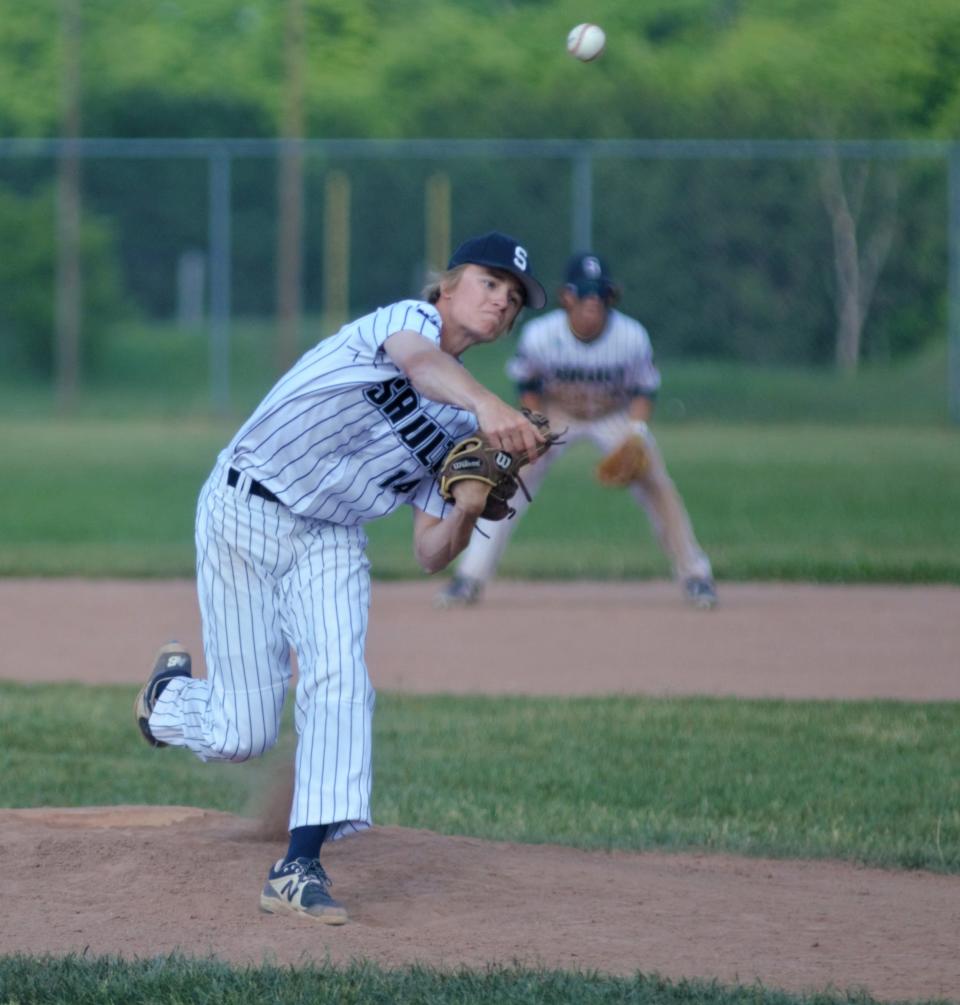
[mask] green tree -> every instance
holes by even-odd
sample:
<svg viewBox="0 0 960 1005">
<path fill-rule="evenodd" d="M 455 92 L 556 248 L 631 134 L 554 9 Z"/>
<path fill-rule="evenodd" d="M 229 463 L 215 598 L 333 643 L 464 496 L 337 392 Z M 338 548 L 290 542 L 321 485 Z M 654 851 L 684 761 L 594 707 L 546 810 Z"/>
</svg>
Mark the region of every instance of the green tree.
<svg viewBox="0 0 960 1005">
<path fill-rule="evenodd" d="M 588 13 L 608 31 L 608 51 L 594 64 L 577 64 L 563 51 L 566 32 L 585 16 L 581 3 L 559 0 L 303 0 L 305 53 L 303 95 L 305 130 L 310 137 L 805 138 L 833 139 L 953 137 L 960 128 L 960 14 L 953 0 L 928 0 L 913 7 L 891 0 L 599 0 Z M 934 167 L 852 163 L 824 159 L 818 176 L 803 165 L 609 164 L 598 171 L 610 188 L 597 190 L 597 234 L 644 292 L 646 308 L 690 351 L 843 362 L 912 347 L 943 330 L 945 180 Z M 163 0 L 84 0 L 84 130 L 92 136 L 277 136 L 283 123 L 284 7 L 273 0 Z M 125 273 L 143 303 L 157 314 L 170 309 L 169 259 L 203 239 L 203 180 L 173 162 L 117 184 L 122 168 L 84 165 L 84 204 L 115 219 Z M 494 162 L 451 166 L 456 228 L 516 217 L 546 251 L 546 267 L 558 269 L 570 186 L 566 166 Z M 0 0 L 0 126 L 9 137 L 56 134 L 57 0 L 18 5 Z M 353 240 L 371 283 L 356 295 L 365 303 L 396 282 L 390 239 L 418 227 L 420 187 L 433 164 L 374 165 L 347 164 L 357 194 Z M 276 204 L 258 194 L 274 185 L 273 164 L 239 161 L 235 168 L 235 259 L 244 276 L 272 274 Z M 305 164 L 305 294 L 308 307 L 319 256 L 316 184 L 331 164 Z M 238 309 L 269 311 L 272 296 L 244 279 L 235 291 Z M 5 162 L 4 179 L 23 170 Z M 138 236 L 149 216 L 150 242 Z"/>
<path fill-rule="evenodd" d="M 52 375 L 54 348 L 55 197 L 52 188 L 46 188 L 31 197 L 21 197 L 0 187 L 0 241 L 15 252 L 0 257 L 0 357 L 6 365 L 44 377 Z M 83 301 L 85 361 L 95 368 L 99 349 L 109 327 L 129 313 L 119 287 L 114 237 L 108 224 L 86 213 L 80 235 L 80 251 L 84 270 Z"/>
</svg>

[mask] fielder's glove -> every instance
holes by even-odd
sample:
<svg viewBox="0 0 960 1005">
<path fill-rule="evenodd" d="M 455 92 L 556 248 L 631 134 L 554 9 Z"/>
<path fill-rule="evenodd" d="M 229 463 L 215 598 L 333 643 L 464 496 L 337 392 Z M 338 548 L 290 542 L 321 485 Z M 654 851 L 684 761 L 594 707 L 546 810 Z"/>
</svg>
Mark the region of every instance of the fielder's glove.
<svg viewBox="0 0 960 1005">
<path fill-rule="evenodd" d="M 596 468 L 596 477 L 601 484 L 611 487 L 624 487 L 643 480 L 650 469 L 650 455 L 643 427 L 637 433 L 633 433 L 609 454 L 602 459 Z"/>
<path fill-rule="evenodd" d="M 445 501 L 454 502 L 452 487 L 461 480 L 480 480 L 491 487 L 481 517 L 495 522 L 514 516 L 515 510 L 509 503 L 520 487 L 529 501 L 530 496 L 519 476 L 519 469 L 542 456 L 552 445 L 560 440 L 560 435 L 551 431 L 546 416 L 522 408 L 523 413 L 545 438 L 533 452 L 523 451 L 511 453 L 494 446 L 479 431 L 460 440 L 451 448 L 441 465 L 438 476 L 440 494 Z"/>
</svg>

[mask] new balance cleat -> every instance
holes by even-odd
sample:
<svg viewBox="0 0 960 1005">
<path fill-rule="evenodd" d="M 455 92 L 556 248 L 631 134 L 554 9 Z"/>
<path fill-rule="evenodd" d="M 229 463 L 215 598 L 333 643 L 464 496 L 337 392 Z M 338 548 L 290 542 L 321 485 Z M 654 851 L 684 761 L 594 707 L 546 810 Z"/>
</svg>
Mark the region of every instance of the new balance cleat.
<svg viewBox="0 0 960 1005">
<path fill-rule="evenodd" d="M 302 857 L 286 863 L 281 858 L 270 871 L 260 896 L 260 910 L 266 913 L 290 913 L 306 916 L 326 924 L 339 925 L 347 922 L 347 912 L 343 905 L 331 897 L 328 891 L 331 881 L 318 860 Z"/>
<path fill-rule="evenodd" d="M 683 586 L 684 596 L 693 607 L 705 610 L 713 608 L 717 605 L 718 599 L 713 581 L 706 577 L 691 577 L 684 582 Z"/>
<path fill-rule="evenodd" d="M 135 699 L 134 706 L 135 719 L 147 743 L 154 747 L 165 747 L 167 744 L 155 738 L 149 728 L 149 718 L 153 711 L 158 698 L 167 684 L 176 677 L 192 677 L 190 656 L 181 643 L 174 641 L 163 646 L 159 651 L 150 677 Z"/>
<path fill-rule="evenodd" d="M 434 607 L 438 609 L 446 609 L 474 605 L 480 601 L 483 587 L 481 581 L 455 575 L 449 582 L 434 598 Z"/>
</svg>

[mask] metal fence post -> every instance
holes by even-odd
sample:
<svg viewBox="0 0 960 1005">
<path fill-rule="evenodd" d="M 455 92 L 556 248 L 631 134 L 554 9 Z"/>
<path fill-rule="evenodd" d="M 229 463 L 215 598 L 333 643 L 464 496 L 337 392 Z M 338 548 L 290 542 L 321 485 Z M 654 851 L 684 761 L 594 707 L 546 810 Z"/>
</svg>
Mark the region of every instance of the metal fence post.
<svg viewBox="0 0 960 1005">
<path fill-rule="evenodd" d="M 572 235 L 573 243 L 572 252 L 591 249 L 593 245 L 593 160 L 589 151 L 580 151 L 574 157 L 573 167 L 572 206 Z"/>
<path fill-rule="evenodd" d="M 210 312 L 209 367 L 211 405 L 215 411 L 222 413 L 228 411 L 230 395 L 230 330 L 231 232 L 230 208 L 231 200 L 231 157 L 225 148 L 219 147 L 209 156 L 209 209 L 208 232 L 210 267 Z"/>
<path fill-rule="evenodd" d="M 960 424 L 960 143 L 950 143 L 948 155 L 948 390 L 949 414 L 954 422 Z"/>
</svg>

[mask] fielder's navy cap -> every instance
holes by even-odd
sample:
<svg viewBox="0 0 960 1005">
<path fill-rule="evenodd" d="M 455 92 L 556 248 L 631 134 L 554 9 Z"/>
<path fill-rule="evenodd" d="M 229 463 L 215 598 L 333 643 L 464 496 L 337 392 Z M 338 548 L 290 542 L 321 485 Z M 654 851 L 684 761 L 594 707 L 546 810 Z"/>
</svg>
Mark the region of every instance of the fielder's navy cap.
<svg viewBox="0 0 960 1005">
<path fill-rule="evenodd" d="M 567 267 L 565 285 L 575 292 L 580 297 L 595 295 L 606 299 L 616 294 L 616 286 L 611 277 L 607 264 L 598 256 L 590 252 L 581 252 L 571 258 Z"/>
<path fill-rule="evenodd" d="M 513 238 L 496 230 L 487 234 L 464 241 L 454 252 L 448 264 L 449 269 L 469 263 L 507 271 L 519 279 L 524 288 L 526 304 L 532 308 L 539 309 L 545 306 L 547 297 L 544 288 L 534 276 L 527 250 Z"/>
</svg>

